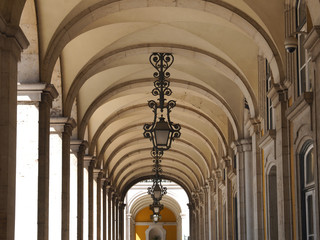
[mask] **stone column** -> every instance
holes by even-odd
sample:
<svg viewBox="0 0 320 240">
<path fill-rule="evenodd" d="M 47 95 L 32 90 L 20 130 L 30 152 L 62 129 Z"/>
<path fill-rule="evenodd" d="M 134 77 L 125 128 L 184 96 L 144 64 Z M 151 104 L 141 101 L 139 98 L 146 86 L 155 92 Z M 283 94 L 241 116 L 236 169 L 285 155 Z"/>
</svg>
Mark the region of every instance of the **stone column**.
<svg viewBox="0 0 320 240">
<path fill-rule="evenodd" d="M 93 231 L 94 215 L 93 211 L 94 211 L 93 207 L 94 201 L 94 195 L 93 197 L 94 192 L 93 187 L 94 189 L 94 175 L 95 159 L 93 158 L 90 162 L 90 164 L 88 168 L 88 240 L 93 240 Z"/>
<path fill-rule="evenodd" d="M 96 240 L 98 237 L 98 227 L 100 232 L 101 223 L 101 193 L 100 191 L 99 196 L 100 197 L 98 200 L 98 182 L 100 182 L 99 177 L 101 170 L 99 169 L 94 169 L 93 172 L 93 239 Z M 98 212 L 98 201 L 99 203 L 99 210 L 100 212 Z M 98 224 L 99 221 L 99 226 Z M 99 220 L 98 218 L 99 216 Z"/>
<path fill-rule="evenodd" d="M 115 240 L 119 240 L 119 197 L 117 196 L 115 200 L 115 222 L 114 220 L 115 228 Z"/>
<path fill-rule="evenodd" d="M 218 239 L 223 239 L 223 220 L 222 216 L 223 216 L 222 192 L 221 187 L 223 187 L 221 181 L 222 179 L 221 172 L 220 170 L 216 170 L 215 173 L 215 179 L 217 187 L 217 191 L 216 189 L 217 195 L 216 207 L 217 209 L 217 233 Z"/>
<path fill-rule="evenodd" d="M 41 94 L 45 87 L 45 84 L 36 83 L 38 84 L 22 84 L 18 86 L 17 127 L 17 151 L 16 174 L 16 194 L 15 229 L 15 239 L 18 240 L 27 238 L 30 239 L 37 239 L 37 207 L 38 191 L 37 187 L 38 183 L 38 146 L 39 142 L 38 135 L 39 128 L 38 124 L 39 120 L 39 103 L 41 100 Z M 29 186 L 35 186 L 32 188 Z"/>
<path fill-rule="evenodd" d="M 16 157 L 16 142 L 17 104 L 17 64 L 20 59 L 21 51 L 28 46 L 28 42 L 21 29 L 17 26 L 8 25 L 3 19 L 0 19 L 0 93 L 0 131 L 1 135 L 0 140 L 0 218 L 0 239 L 14 240 L 15 222 L 15 201 Z"/>
<path fill-rule="evenodd" d="M 84 156 L 83 161 L 83 207 L 83 238 L 84 240 L 88 240 L 89 238 L 89 205 L 90 207 L 89 200 L 89 175 L 91 162 L 94 161 L 94 157 L 92 156 Z"/>
<path fill-rule="evenodd" d="M 226 177 L 225 181 L 226 187 L 226 222 L 226 235 L 227 233 L 226 239 L 231 240 L 233 240 L 233 218 L 232 211 L 233 205 L 232 186 L 232 181 L 229 177 L 229 173 L 233 172 L 232 171 L 231 165 L 231 161 L 229 157 L 223 157 L 223 162 L 224 168 L 226 172 Z"/>
<path fill-rule="evenodd" d="M 292 221 L 291 200 L 290 177 L 290 162 L 289 153 L 290 155 L 289 146 L 287 120 L 285 112 L 287 108 L 288 103 L 287 94 L 287 89 L 282 89 L 279 85 L 275 84 L 267 96 L 271 98 L 273 104 L 276 118 L 275 126 L 276 134 L 276 148 L 275 154 L 277 165 L 277 179 L 278 221 L 278 239 L 292 239 Z"/>
<path fill-rule="evenodd" d="M 252 164 L 253 176 L 252 180 L 253 194 L 253 210 L 254 214 L 253 218 L 254 226 L 254 239 L 264 239 L 264 225 L 263 202 L 263 177 L 262 173 L 263 169 L 260 152 L 260 149 L 258 145 L 258 142 L 260 138 L 261 128 L 261 124 L 259 119 L 250 118 L 247 123 L 246 126 L 249 131 L 251 137 L 252 147 Z"/>
<path fill-rule="evenodd" d="M 193 212 L 194 208 L 193 203 L 192 204 L 191 202 L 187 204 L 189 209 L 189 232 L 190 240 L 193 240 L 194 239 L 193 236 L 194 229 L 193 228 L 194 224 L 193 223 L 194 216 L 193 218 Z"/>
<path fill-rule="evenodd" d="M 242 139 L 231 144 L 237 158 L 237 176 L 238 190 L 237 194 L 238 208 L 238 231 L 240 240 L 253 239 L 253 224 L 252 197 L 253 199 L 252 192 L 252 152 L 251 140 L 250 138 L 246 139 Z"/>
<path fill-rule="evenodd" d="M 209 239 L 211 240 L 215 239 L 215 235 L 216 233 L 214 231 L 215 222 L 214 215 L 215 211 L 214 198 L 215 188 L 214 181 L 211 177 L 208 182 L 209 184 L 209 196 L 210 212 L 210 223 L 209 227 L 210 229 L 211 235 Z"/>
<path fill-rule="evenodd" d="M 313 123 L 314 137 L 315 144 L 314 145 L 314 156 L 316 156 L 315 167 L 316 171 L 315 172 L 315 184 L 316 192 L 315 190 L 316 197 L 315 202 L 316 200 L 316 208 L 315 212 L 319 213 L 320 209 L 320 149 L 320 25 L 313 27 L 307 38 L 305 42 L 305 47 L 310 55 L 314 66 L 315 74 L 314 84 L 313 97 L 314 100 L 312 106 Z M 316 228 L 316 235 L 315 239 L 320 239 L 320 221 L 319 214 L 316 214 L 316 221 L 315 225 L 319 227 Z"/>
<path fill-rule="evenodd" d="M 128 212 L 127 211 L 126 218 L 126 238 L 124 239 L 131 240 L 131 234 L 130 234 L 132 230 L 131 227 L 131 220 L 132 222 L 131 218 L 131 214 Z"/>
<path fill-rule="evenodd" d="M 48 240 L 49 214 L 49 151 L 49 143 L 50 129 L 49 131 L 50 123 L 50 110 L 53 99 L 59 95 L 53 85 L 47 85 L 45 89 L 41 95 L 41 101 L 39 104 L 39 154 L 38 177 L 38 240 Z"/>
<path fill-rule="evenodd" d="M 105 178 L 103 178 L 103 172 L 99 170 L 98 169 L 97 176 L 97 186 L 96 197 L 97 195 L 96 201 L 97 199 L 96 203 L 97 207 L 96 208 L 96 220 L 97 236 L 96 240 L 101 240 L 101 232 L 102 234 L 101 227 L 101 201 L 102 195 L 101 197 L 101 192 L 103 185 L 104 180 L 105 182 Z"/>
<path fill-rule="evenodd" d="M 72 180 L 71 189 L 73 189 L 71 194 L 71 203 L 77 202 L 73 208 L 76 214 L 76 215 L 72 217 L 71 224 L 75 221 L 76 227 L 76 240 L 84 240 L 83 232 L 84 210 L 84 181 L 84 159 L 85 151 L 88 146 L 88 142 L 81 140 L 71 140 L 71 147 L 72 155 L 77 155 L 70 158 L 77 163 L 71 164 L 74 170 L 70 172 L 76 173 L 75 180 L 73 175 Z M 76 201 L 72 200 L 74 195 L 76 195 Z M 75 239 L 72 233 L 71 235 L 71 239 Z"/>
<path fill-rule="evenodd" d="M 106 178 L 103 184 L 103 228 L 102 226 L 103 232 L 103 240 L 107 240 L 107 235 L 109 230 L 108 225 L 107 217 L 109 213 L 108 210 L 108 194 L 110 187 L 108 184 L 107 180 Z"/>
<path fill-rule="evenodd" d="M 62 134 L 62 235 L 61 239 L 64 240 L 69 240 L 70 232 L 69 233 L 70 227 L 70 136 L 71 138 L 73 128 L 76 126 L 74 119 L 68 118 L 64 126 L 64 130 Z"/>
<path fill-rule="evenodd" d="M 107 238 L 108 240 L 112 240 L 112 231 L 113 227 L 112 223 L 113 219 L 113 215 L 111 214 L 113 214 L 112 205 L 113 203 L 112 198 L 113 194 L 112 193 L 112 188 L 111 190 L 110 185 L 108 185 L 108 220 L 107 218 L 108 226 L 108 233 Z"/>
<path fill-rule="evenodd" d="M 124 211 L 126 204 L 124 204 L 124 203 L 120 201 L 119 204 L 119 217 L 118 221 L 119 229 L 119 240 L 125 240 L 124 235 Z"/>
</svg>

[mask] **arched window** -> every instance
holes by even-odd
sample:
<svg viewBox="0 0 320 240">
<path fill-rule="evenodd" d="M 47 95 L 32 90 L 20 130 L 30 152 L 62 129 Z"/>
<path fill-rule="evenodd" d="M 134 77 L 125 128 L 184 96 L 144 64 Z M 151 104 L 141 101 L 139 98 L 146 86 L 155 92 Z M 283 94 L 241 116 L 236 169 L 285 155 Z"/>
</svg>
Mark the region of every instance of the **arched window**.
<svg viewBox="0 0 320 240">
<path fill-rule="evenodd" d="M 297 63 L 297 95 L 299 96 L 304 92 L 313 90 L 312 89 L 311 82 L 310 77 L 311 79 L 311 74 L 308 72 L 312 69 L 309 66 L 309 64 L 311 59 L 308 55 L 306 50 L 303 45 L 305 40 L 306 36 L 305 34 L 298 34 L 298 40 Z M 297 31 L 302 32 L 307 32 L 309 27 L 308 25 L 307 27 L 307 8 L 305 0 L 297 0 L 296 7 L 296 23 Z"/>
<path fill-rule="evenodd" d="M 301 171 L 300 175 L 301 185 L 301 212 L 302 234 L 302 238 L 307 240 L 311 240 L 315 239 L 315 188 L 314 173 L 315 163 L 313 151 L 313 145 L 309 144 L 302 152 L 301 156 L 300 167 Z"/>
</svg>

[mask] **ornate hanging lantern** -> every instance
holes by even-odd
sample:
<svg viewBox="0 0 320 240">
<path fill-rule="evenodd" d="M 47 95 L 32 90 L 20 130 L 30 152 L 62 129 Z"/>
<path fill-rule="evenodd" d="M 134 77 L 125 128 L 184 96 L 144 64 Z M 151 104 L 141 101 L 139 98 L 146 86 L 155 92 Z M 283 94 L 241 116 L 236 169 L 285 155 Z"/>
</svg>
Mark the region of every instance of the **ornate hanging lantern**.
<svg viewBox="0 0 320 240">
<path fill-rule="evenodd" d="M 154 53 L 150 56 L 149 60 L 152 65 L 157 71 L 153 75 L 157 80 L 154 81 L 154 89 L 152 90 L 152 94 L 159 97 L 157 102 L 153 100 L 148 101 L 148 106 L 153 109 L 154 115 L 154 119 L 153 123 L 144 125 L 144 137 L 148 138 L 152 141 L 154 149 L 161 151 L 170 149 L 173 140 L 180 137 L 181 133 L 180 132 L 181 127 L 180 124 L 175 124 L 171 122 L 170 117 L 170 113 L 172 109 L 176 106 L 176 102 L 173 100 L 166 102 L 165 96 L 169 96 L 173 93 L 169 87 L 171 83 L 167 80 L 170 76 L 171 73 L 167 72 L 168 68 L 172 65 L 174 61 L 174 56 L 170 53 Z"/>
</svg>

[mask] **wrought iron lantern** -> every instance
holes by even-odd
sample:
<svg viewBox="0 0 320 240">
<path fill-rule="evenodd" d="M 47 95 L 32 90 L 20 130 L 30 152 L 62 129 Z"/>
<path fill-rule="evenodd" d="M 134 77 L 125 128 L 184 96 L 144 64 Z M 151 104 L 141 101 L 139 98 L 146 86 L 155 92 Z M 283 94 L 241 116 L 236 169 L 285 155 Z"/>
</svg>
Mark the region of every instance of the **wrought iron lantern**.
<svg viewBox="0 0 320 240">
<path fill-rule="evenodd" d="M 155 149 L 162 151 L 170 149 L 173 140 L 180 137 L 181 133 L 180 132 L 181 127 L 180 124 L 174 124 L 170 119 L 170 113 L 172 109 L 176 106 L 176 102 L 173 100 L 166 102 L 165 96 L 170 96 L 172 93 L 168 79 L 170 77 L 170 73 L 167 71 L 174 61 L 174 56 L 170 53 L 151 53 L 149 60 L 152 65 L 157 71 L 153 75 L 157 80 L 154 81 L 154 89 L 152 90 L 152 94 L 159 97 L 157 102 L 153 100 L 148 101 L 148 106 L 153 110 L 154 114 L 154 118 L 153 123 L 144 125 L 144 137 L 149 138 L 152 142 Z"/>
<path fill-rule="evenodd" d="M 153 222 L 157 223 L 160 219 L 161 221 L 161 215 L 159 214 L 155 214 L 151 215 L 151 220 L 152 218 Z"/>
<path fill-rule="evenodd" d="M 161 181 L 162 183 L 162 180 L 160 174 L 162 171 L 160 164 L 163 153 L 162 151 L 159 151 L 155 149 L 151 151 L 151 156 L 154 158 L 153 163 L 154 161 L 154 166 L 153 170 L 155 173 L 154 177 L 153 178 L 153 183 L 152 187 L 149 187 L 148 190 L 148 194 L 150 194 L 154 202 L 159 203 L 160 205 L 160 200 L 163 198 L 161 197 L 167 193 L 167 188 L 162 186 Z"/>
</svg>

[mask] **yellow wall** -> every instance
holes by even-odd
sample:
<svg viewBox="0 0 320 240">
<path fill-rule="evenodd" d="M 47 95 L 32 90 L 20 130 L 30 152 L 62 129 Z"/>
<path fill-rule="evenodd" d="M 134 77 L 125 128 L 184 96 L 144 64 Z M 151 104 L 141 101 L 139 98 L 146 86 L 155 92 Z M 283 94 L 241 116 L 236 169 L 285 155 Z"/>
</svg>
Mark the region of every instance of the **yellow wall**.
<svg viewBox="0 0 320 240">
<path fill-rule="evenodd" d="M 152 215 L 152 211 L 148 208 L 150 207 L 145 207 L 137 213 L 135 220 L 137 224 L 137 222 L 152 222 L 150 218 L 150 215 Z M 164 209 L 160 211 L 161 218 L 160 222 L 176 222 L 176 218 L 173 212 L 169 209 L 164 207 Z M 177 228 L 176 226 L 168 225 L 164 225 L 163 227 L 166 231 L 166 239 L 169 240 L 176 240 L 177 238 Z M 149 225 L 136 225 L 135 228 L 135 232 L 136 240 L 146 240 L 145 231 L 148 229 Z"/>
<path fill-rule="evenodd" d="M 144 226 L 138 226 L 136 224 L 135 230 L 136 234 L 135 234 L 136 236 L 136 240 L 144 240 L 146 239 L 145 235 L 145 231 L 147 230 L 149 226 L 148 225 Z"/>
<path fill-rule="evenodd" d="M 177 228 L 176 226 L 168 225 L 164 225 L 164 227 L 163 227 L 166 231 L 166 240 L 176 240 L 177 238 Z"/>
</svg>

